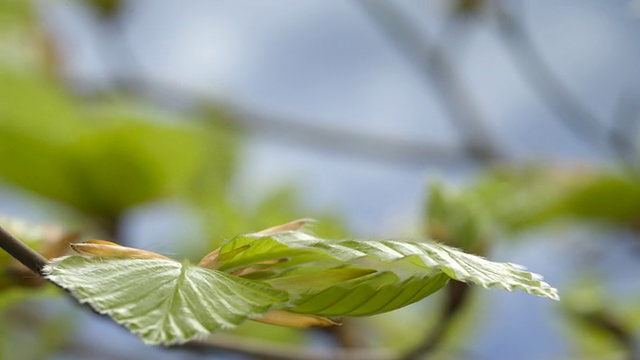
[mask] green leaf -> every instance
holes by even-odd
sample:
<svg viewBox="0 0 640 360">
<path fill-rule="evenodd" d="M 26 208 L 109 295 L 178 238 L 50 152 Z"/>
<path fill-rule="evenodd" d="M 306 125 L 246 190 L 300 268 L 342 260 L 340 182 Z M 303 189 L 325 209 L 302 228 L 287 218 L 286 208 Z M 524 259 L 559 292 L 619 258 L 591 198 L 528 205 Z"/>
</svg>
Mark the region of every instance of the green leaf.
<svg viewBox="0 0 640 360">
<path fill-rule="evenodd" d="M 15 74 L 4 70 L 0 65 L 0 128 L 0 180 L 51 199 L 65 203 L 90 214 L 108 218 L 115 218 L 132 206 L 159 199 L 174 198 L 207 198 L 204 194 L 221 192 L 226 186 L 234 170 L 237 151 L 237 137 L 230 133 L 185 119 L 158 120 L 132 104 L 107 103 L 87 109 L 83 104 L 68 96 L 54 83 L 45 81 L 34 74 Z M 47 181 L 38 180 L 42 174 L 47 174 Z M 224 116 L 212 112 L 211 116 Z"/>
<path fill-rule="evenodd" d="M 97 257 L 72 256 L 55 259 L 44 270 L 48 279 L 68 290 L 81 302 L 90 304 L 98 313 L 107 314 L 139 337 L 147 344 L 171 344 L 182 343 L 200 336 L 208 335 L 221 328 L 232 329 L 249 318 L 262 316 L 276 304 L 288 301 L 286 292 L 272 288 L 268 284 L 240 278 L 218 271 L 193 266 L 188 263 L 162 259 L 128 259 Z"/>
<path fill-rule="evenodd" d="M 481 206 L 459 192 L 449 188 L 438 182 L 433 182 L 430 187 L 429 195 L 426 210 L 427 233 L 429 237 L 442 243 L 461 248 L 465 251 L 476 254 L 483 254 L 486 250 L 488 241 L 493 238 L 485 207 Z"/>
<path fill-rule="evenodd" d="M 200 264 L 217 268 L 211 269 L 177 262 L 158 254 L 98 240 L 72 245 L 75 250 L 92 257 L 72 256 L 53 260 L 44 270 L 48 279 L 67 289 L 82 302 L 88 303 L 99 312 L 108 315 L 150 344 L 166 344 L 181 343 L 223 328 L 234 328 L 248 318 L 280 325 L 302 324 L 289 319 L 322 316 L 362 316 L 391 311 L 423 299 L 440 289 L 451 279 L 511 290 L 520 289 L 532 294 L 558 300 L 557 290 L 542 281 L 541 276 L 525 271 L 519 266 L 507 263 L 496 263 L 441 244 L 414 241 L 326 240 L 295 230 L 280 231 L 274 230 L 238 236 L 204 257 Z M 334 324 L 330 319 L 318 318 L 324 320 L 313 324 Z M 241 276 L 255 277 L 261 280 L 250 280 Z"/>
<path fill-rule="evenodd" d="M 561 169 L 530 167 L 497 169 L 487 174 L 476 184 L 462 192 L 460 198 L 462 204 L 472 204 L 490 219 L 494 226 L 512 235 L 527 230 L 559 221 L 581 221 L 593 224 L 595 219 L 599 224 L 620 225 L 634 228 L 638 222 L 640 209 L 640 183 L 636 173 L 605 172 L 595 169 L 570 167 Z"/>
<path fill-rule="evenodd" d="M 366 269 L 391 272 L 398 276 L 398 281 L 406 281 L 409 277 L 426 279 L 443 273 L 455 280 L 473 283 L 487 288 L 496 287 L 511 291 L 518 289 L 531 294 L 558 300 L 557 290 L 541 280 L 542 276 L 525 271 L 523 267 L 514 264 L 493 262 L 481 257 L 465 253 L 457 249 L 436 243 L 418 241 L 376 240 L 324 240 L 300 231 L 285 231 L 272 236 L 258 237 L 247 235 L 237 237 L 223 246 L 220 251 L 220 256 L 241 246 L 252 244 L 249 249 L 239 254 L 221 268 L 229 270 L 249 266 L 253 263 L 278 258 L 286 258 L 290 260 L 271 265 L 275 269 L 284 269 L 305 264 L 325 264 L 327 270 L 345 263 Z M 319 292 L 326 289 L 315 289 Z"/>
<path fill-rule="evenodd" d="M 418 275 L 404 280 L 391 271 L 383 271 L 374 273 L 347 281 L 336 283 L 318 292 L 301 293 L 295 302 L 295 306 L 289 311 L 324 316 L 362 316 L 378 314 L 391 311 L 406 306 L 423 299 L 440 289 L 451 279 L 443 273 L 432 276 L 424 276 Z M 321 272 L 318 276 L 322 276 Z"/>
</svg>

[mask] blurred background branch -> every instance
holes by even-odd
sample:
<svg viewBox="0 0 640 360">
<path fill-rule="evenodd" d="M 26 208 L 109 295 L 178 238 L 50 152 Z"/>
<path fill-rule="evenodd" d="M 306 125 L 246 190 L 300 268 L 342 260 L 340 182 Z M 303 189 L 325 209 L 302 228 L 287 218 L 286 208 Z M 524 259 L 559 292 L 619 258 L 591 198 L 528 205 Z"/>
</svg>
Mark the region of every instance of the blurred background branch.
<svg viewBox="0 0 640 360">
<path fill-rule="evenodd" d="M 362 131 L 349 130 L 343 127 L 324 125 L 328 122 L 320 119 L 301 119 L 249 108 L 241 104 L 219 101 L 210 97 L 174 84 L 164 84 L 154 80 L 138 79 L 133 82 L 140 92 L 152 91 L 162 99 L 183 99 L 194 105 L 191 111 L 200 118 L 217 127 L 242 134 L 246 134 L 284 144 L 288 144 L 312 151 L 316 150 L 342 156 L 348 156 L 376 162 L 388 166 L 410 168 L 423 168 L 427 166 L 445 166 L 462 163 L 474 157 L 462 146 L 458 148 L 447 144 L 430 143 L 425 141 L 412 141 L 381 134 L 368 134 Z M 220 109 L 229 116 L 219 117 Z"/>
<path fill-rule="evenodd" d="M 498 140 L 491 136 L 487 127 L 487 122 L 482 117 L 480 109 L 475 103 L 471 94 L 464 86 L 464 81 L 454 67 L 455 63 L 435 41 L 429 39 L 424 31 L 413 24 L 411 19 L 404 15 L 396 3 L 380 0 L 354 0 L 360 6 L 373 22 L 389 39 L 392 43 L 430 86 L 432 82 L 451 121 L 461 135 L 463 146 L 473 159 L 482 161 L 493 160 L 499 160 L 507 155 L 502 151 L 498 149 Z"/>
<path fill-rule="evenodd" d="M 493 0 L 490 7 L 495 15 L 499 35 L 514 62 L 520 69 L 520 73 L 527 79 L 528 83 L 541 99 L 556 115 L 556 119 L 562 123 L 573 135 L 580 139 L 588 146 L 593 147 L 608 154 L 620 155 L 622 160 L 635 162 L 637 155 L 633 141 L 628 136 L 616 136 L 615 139 L 607 138 L 610 132 L 603 121 L 597 118 L 587 106 L 581 102 L 546 61 L 534 42 L 525 26 L 522 19 L 518 19 L 502 0 Z"/>
</svg>

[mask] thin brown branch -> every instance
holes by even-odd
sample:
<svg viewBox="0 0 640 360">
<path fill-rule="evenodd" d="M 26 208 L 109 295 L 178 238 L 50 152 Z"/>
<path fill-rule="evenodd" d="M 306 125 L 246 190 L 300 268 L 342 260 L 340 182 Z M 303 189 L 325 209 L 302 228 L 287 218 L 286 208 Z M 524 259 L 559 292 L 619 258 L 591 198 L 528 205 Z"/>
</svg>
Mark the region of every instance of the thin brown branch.
<svg viewBox="0 0 640 360">
<path fill-rule="evenodd" d="M 598 311 L 592 311 L 584 312 L 576 311 L 571 314 L 576 317 L 581 321 L 587 325 L 603 332 L 607 334 L 617 342 L 618 342 L 626 354 L 626 359 L 631 360 L 636 360 L 640 359 L 640 355 L 634 333 L 614 315 L 603 310 Z"/>
<path fill-rule="evenodd" d="M 437 43 L 428 39 L 426 33 L 413 24 L 410 20 L 398 7 L 395 3 L 384 0 L 354 0 L 373 21 L 390 39 L 404 57 L 413 64 L 417 70 L 429 83 L 434 82 L 436 94 L 440 95 L 445 110 L 458 131 L 462 135 L 467 153 L 477 160 L 483 161 L 503 159 L 505 155 L 498 148 L 495 141 L 485 126 L 487 122 L 482 118 L 480 109 L 473 100 L 472 96 L 465 86 L 463 81 L 453 65 L 453 61 Z"/>
<path fill-rule="evenodd" d="M 470 159 L 470 152 L 459 147 L 423 141 L 411 141 L 404 139 L 391 137 L 387 134 L 383 135 L 367 134 L 360 131 L 350 131 L 340 127 L 328 126 L 322 119 L 301 119 L 262 110 L 252 109 L 238 103 L 217 101 L 209 96 L 176 84 L 167 83 L 157 80 L 138 78 L 130 78 L 124 83 L 131 90 L 143 93 L 151 91 L 154 95 L 154 102 L 168 103 L 177 99 L 194 105 L 186 110 L 196 116 L 204 119 L 217 127 L 243 134 L 248 134 L 265 139 L 273 139 L 281 143 L 343 155 L 354 156 L 395 166 L 406 167 L 422 167 L 435 164 L 443 165 L 458 164 Z M 222 113 L 231 116 L 221 116 Z"/>
<path fill-rule="evenodd" d="M 446 290 L 447 296 L 437 322 L 433 329 L 428 333 L 426 338 L 416 347 L 401 357 L 401 360 L 418 360 L 435 351 L 439 348 L 443 341 L 454 320 L 465 306 L 471 294 L 472 288 L 467 284 L 461 282 L 453 281 L 447 284 Z"/>
<path fill-rule="evenodd" d="M 232 113 L 236 116 L 231 124 L 216 123 L 264 138 L 271 138 L 286 142 L 290 144 L 318 150 L 360 157 L 397 166 L 410 167 L 423 167 L 430 164 L 443 164 L 460 163 L 468 157 L 463 150 L 441 144 L 430 144 L 425 142 L 410 141 L 385 135 L 364 134 L 360 131 L 351 131 L 341 128 L 323 125 L 323 121 L 302 121 L 281 116 L 267 115 L 263 112 L 250 110 L 238 106 L 230 108 Z"/>
<path fill-rule="evenodd" d="M 38 275 L 42 275 L 42 270 L 47 263 L 46 258 L 29 247 L 10 233 L 7 230 L 0 226 L 0 247 L 10 255 Z"/>
</svg>

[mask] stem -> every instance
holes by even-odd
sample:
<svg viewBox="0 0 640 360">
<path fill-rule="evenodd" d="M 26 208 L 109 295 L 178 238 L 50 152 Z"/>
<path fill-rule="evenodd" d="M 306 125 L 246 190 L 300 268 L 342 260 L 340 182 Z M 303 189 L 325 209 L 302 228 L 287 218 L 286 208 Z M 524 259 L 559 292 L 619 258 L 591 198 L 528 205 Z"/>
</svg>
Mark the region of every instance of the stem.
<svg viewBox="0 0 640 360">
<path fill-rule="evenodd" d="M 29 247 L 6 230 L 0 226 L 0 247 L 13 257 L 35 273 L 42 276 L 42 269 L 47 264 L 47 260 L 40 254 Z"/>
<path fill-rule="evenodd" d="M 638 352 L 638 346 L 633 332 L 618 318 L 605 310 L 582 313 L 576 312 L 574 315 L 587 324 L 608 334 L 623 348 L 626 354 L 625 359 L 632 360 L 636 360 L 640 359 L 640 355 Z"/>
<path fill-rule="evenodd" d="M 400 360 L 415 360 L 423 358 L 425 355 L 433 353 L 442 343 L 448 330 L 452 326 L 453 321 L 464 308 L 471 293 L 472 288 L 467 284 L 461 282 L 453 281 L 446 286 L 447 293 L 447 297 L 446 301 L 443 305 L 443 309 L 441 316 L 433 329 L 428 333 L 423 341 L 416 347 L 403 356 Z"/>
</svg>

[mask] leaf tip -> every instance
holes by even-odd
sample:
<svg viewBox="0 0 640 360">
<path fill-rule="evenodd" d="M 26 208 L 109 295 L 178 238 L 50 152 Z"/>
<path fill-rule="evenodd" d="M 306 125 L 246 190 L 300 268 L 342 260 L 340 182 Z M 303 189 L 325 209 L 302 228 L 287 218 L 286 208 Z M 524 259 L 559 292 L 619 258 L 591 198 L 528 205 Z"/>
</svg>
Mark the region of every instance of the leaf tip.
<svg viewBox="0 0 640 360">
<path fill-rule="evenodd" d="M 84 255 L 102 257 L 125 258 L 148 259 L 154 259 L 173 260 L 162 255 L 153 252 L 135 248 L 125 247 L 115 243 L 103 240 L 90 240 L 82 243 L 71 243 L 70 245 L 72 249 L 80 255 Z"/>
</svg>

